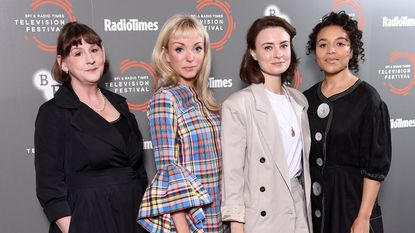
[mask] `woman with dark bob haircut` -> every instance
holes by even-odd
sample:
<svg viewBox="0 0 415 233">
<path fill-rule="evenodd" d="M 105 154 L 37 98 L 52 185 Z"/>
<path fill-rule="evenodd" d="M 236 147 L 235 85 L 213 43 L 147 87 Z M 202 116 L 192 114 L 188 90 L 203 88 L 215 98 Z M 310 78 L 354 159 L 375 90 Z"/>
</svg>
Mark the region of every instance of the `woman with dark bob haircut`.
<svg viewBox="0 0 415 233">
<path fill-rule="evenodd" d="M 247 35 L 247 47 L 240 69 L 240 79 L 251 86 L 232 94 L 224 103 L 222 107 L 222 126 L 223 178 L 222 213 L 223 221 L 230 222 L 232 233 L 282 232 L 287 233 L 308 233 L 312 231 L 310 193 L 311 181 L 309 173 L 309 157 L 310 142 L 309 125 L 307 115 L 308 104 L 306 99 L 302 93 L 285 85 L 286 81 L 291 80 L 296 69 L 297 61 L 291 41 L 296 34 L 295 28 L 282 18 L 275 16 L 266 16 L 256 20 L 249 29 Z"/>
<path fill-rule="evenodd" d="M 371 85 L 357 77 L 352 71 L 357 73 L 359 69 L 358 61 L 364 59 L 364 52 L 362 38 L 362 31 L 358 30 L 357 22 L 343 11 L 338 13 L 332 12 L 324 17 L 314 28 L 307 44 L 308 54 L 314 53 L 316 61 L 324 75 L 324 80 L 316 84 L 304 93 L 310 105 L 308 114 L 312 139 L 310 158 L 310 169 L 312 181 L 312 198 L 314 232 L 323 233 L 383 233 L 381 209 L 376 199 L 382 182 L 385 178 L 390 168 L 391 156 L 391 147 L 390 122 L 388 110 L 378 93 Z"/>
<path fill-rule="evenodd" d="M 135 118 L 128 108 L 125 98 L 99 87 L 98 83 L 108 68 L 108 64 L 101 38 L 88 26 L 75 22 L 65 24 L 58 36 L 56 61 L 52 72 L 54 79 L 62 85 L 56 93 L 54 98 L 43 104 L 39 109 L 35 125 L 35 150 L 36 189 L 38 198 L 50 223 L 50 233 L 116 233 L 139 233 L 145 231 L 135 222 L 138 210 L 147 182 L 147 176 L 143 164 L 143 141 Z"/>
</svg>

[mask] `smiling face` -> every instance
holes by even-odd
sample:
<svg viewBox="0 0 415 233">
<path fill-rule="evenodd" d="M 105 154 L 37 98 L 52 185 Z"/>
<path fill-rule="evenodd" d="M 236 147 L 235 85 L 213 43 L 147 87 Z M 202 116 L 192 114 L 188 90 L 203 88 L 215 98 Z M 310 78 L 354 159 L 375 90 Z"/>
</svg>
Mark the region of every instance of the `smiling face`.
<svg viewBox="0 0 415 233">
<path fill-rule="evenodd" d="M 169 40 L 166 53 L 166 59 L 169 64 L 179 77 L 179 81 L 184 84 L 188 86 L 193 86 L 197 75 L 199 72 L 203 63 L 205 55 L 204 41 L 203 37 L 196 32 L 192 32 L 184 36 L 173 37 Z"/>
<path fill-rule="evenodd" d="M 348 70 L 348 64 L 353 55 L 350 44 L 350 40 L 345 30 L 341 26 L 333 25 L 325 27 L 318 33 L 316 43 L 316 48 L 315 52 L 316 56 L 316 60 L 321 69 L 327 74 L 334 75 Z"/>
<path fill-rule="evenodd" d="M 278 77 L 281 78 L 281 74 L 282 74 L 287 70 L 290 65 L 291 57 L 291 52 L 290 37 L 283 27 L 271 27 L 265 29 L 260 32 L 256 38 L 255 45 L 255 50 L 249 50 L 252 56 L 258 63 L 260 67 L 261 71 L 264 76 L 266 82 L 267 79 Z"/>
<path fill-rule="evenodd" d="M 77 46 L 72 46 L 70 51 L 67 57 L 63 58 L 58 54 L 57 60 L 61 67 L 62 71 L 69 74 L 71 78 L 71 83 L 74 84 L 76 83 L 81 85 L 96 84 L 98 83 L 102 75 L 104 70 L 105 58 L 105 52 L 103 46 L 102 48 L 95 44 L 91 44 L 87 43 L 83 38 L 80 45 L 79 43 Z"/>
</svg>

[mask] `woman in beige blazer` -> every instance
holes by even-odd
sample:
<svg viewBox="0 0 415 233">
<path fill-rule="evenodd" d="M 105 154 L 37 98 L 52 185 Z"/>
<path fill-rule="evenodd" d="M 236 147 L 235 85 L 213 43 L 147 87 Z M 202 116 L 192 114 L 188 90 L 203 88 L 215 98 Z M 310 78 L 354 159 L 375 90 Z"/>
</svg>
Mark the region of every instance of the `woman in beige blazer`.
<svg viewBox="0 0 415 233">
<path fill-rule="evenodd" d="M 296 33 L 294 28 L 284 19 L 274 16 L 267 16 L 256 20 L 250 28 L 247 35 L 247 48 L 241 65 L 240 74 L 241 80 L 251 85 L 230 96 L 224 103 L 222 109 L 223 188 L 222 201 L 222 213 L 223 221 L 230 221 L 232 233 L 311 233 L 310 179 L 308 158 L 310 146 L 310 135 L 307 114 L 308 103 L 305 97 L 298 90 L 282 85 L 293 77 L 297 64 L 297 59 L 292 46 L 292 39 Z"/>
</svg>

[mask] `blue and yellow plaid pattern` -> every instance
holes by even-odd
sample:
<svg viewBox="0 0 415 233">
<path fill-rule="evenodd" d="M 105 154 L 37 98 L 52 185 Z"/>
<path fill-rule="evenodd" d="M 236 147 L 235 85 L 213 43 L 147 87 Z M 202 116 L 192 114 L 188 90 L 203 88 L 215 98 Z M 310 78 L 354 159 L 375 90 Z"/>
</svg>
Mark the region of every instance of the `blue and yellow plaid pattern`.
<svg viewBox="0 0 415 233">
<path fill-rule="evenodd" d="M 147 231 L 155 233 L 165 233 L 176 232 L 171 214 L 178 211 L 184 211 L 192 233 L 212 232 L 217 233 L 223 232 L 220 210 L 221 189 L 220 191 L 221 170 L 220 125 L 220 118 L 218 114 L 209 111 L 200 99 L 195 89 L 187 87 L 180 84 L 162 88 L 155 93 L 150 101 L 147 113 L 149 120 L 157 170 L 156 174 L 146 191 L 138 215 L 138 221 Z"/>
</svg>

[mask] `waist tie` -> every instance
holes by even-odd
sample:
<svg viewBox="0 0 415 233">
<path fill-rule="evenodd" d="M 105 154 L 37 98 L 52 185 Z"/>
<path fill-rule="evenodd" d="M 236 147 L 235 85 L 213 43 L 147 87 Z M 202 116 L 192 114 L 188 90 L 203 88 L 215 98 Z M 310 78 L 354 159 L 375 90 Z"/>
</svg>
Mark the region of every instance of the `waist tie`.
<svg viewBox="0 0 415 233">
<path fill-rule="evenodd" d="M 131 180 L 137 179 L 137 175 L 135 171 L 130 167 L 125 167 L 123 168 L 113 168 L 107 169 L 100 171 L 93 171 L 73 173 L 66 177 L 66 181 L 68 188 L 87 188 L 101 186 L 119 184 L 127 183 L 133 181 Z"/>
</svg>

